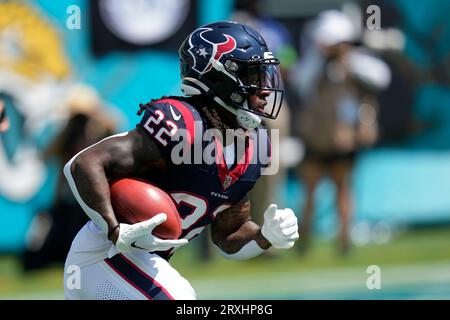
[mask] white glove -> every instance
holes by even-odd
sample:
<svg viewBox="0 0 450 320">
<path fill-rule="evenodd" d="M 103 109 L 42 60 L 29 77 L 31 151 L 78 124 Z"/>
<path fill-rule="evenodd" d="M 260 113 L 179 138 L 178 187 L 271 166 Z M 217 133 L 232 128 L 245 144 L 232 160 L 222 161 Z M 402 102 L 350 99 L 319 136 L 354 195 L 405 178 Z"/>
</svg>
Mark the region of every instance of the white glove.
<svg viewBox="0 0 450 320">
<path fill-rule="evenodd" d="M 299 238 L 297 218 L 292 210 L 288 208 L 284 209 L 277 209 L 277 204 L 271 204 L 266 210 L 264 214 L 264 223 L 261 230 L 262 235 L 276 248 L 281 249 L 288 249 L 293 247 L 295 242 Z"/>
<path fill-rule="evenodd" d="M 166 213 L 160 213 L 148 220 L 133 224 L 127 224 L 121 223 L 120 226 L 118 238 L 116 244 L 117 251 L 122 252 L 141 250 L 148 252 L 159 251 L 164 251 L 172 248 L 176 248 L 186 244 L 189 241 L 185 239 L 173 240 L 164 240 L 157 237 L 152 234 L 153 229 L 168 219 Z"/>
</svg>

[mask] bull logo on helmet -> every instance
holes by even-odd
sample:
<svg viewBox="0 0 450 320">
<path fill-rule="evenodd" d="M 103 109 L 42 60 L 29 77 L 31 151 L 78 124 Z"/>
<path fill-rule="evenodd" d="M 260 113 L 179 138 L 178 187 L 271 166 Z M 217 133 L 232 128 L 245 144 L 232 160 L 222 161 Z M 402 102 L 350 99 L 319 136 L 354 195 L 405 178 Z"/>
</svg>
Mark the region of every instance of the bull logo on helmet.
<svg viewBox="0 0 450 320">
<path fill-rule="evenodd" d="M 223 42 L 216 43 L 211 41 L 206 38 L 209 32 L 214 30 L 210 28 L 199 28 L 193 32 L 189 38 L 190 47 L 188 51 L 193 58 L 194 63 L 192 68 L 199 73 L 203 74 L 211 70 L 214 61 L 219 61 L 224 54 L 231 52 L 236 48 L 236 40 L 232 36 L 225 34 L 220 34 L 224 38 Z M 196 46 L 193 45 L 193 39 L 195 39 Z"/>
</svg>

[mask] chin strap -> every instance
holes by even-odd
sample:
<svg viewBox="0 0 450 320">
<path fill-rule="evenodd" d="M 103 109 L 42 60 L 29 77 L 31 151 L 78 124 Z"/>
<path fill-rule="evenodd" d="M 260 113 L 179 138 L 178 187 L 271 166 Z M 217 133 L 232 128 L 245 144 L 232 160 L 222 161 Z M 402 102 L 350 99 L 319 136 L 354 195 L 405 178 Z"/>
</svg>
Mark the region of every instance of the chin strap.
<svg viewBox="0 0 450 320">
<path fill-rule="evenodd" d="M 262 119 L 257 115 L 253 113 L 240 109 L 238 109 L 236 113 L 237 120 L 240 125 L 246 129 L 254 129 L 258 127 L 261 123 Z"/>
<path fill-rule="evenodd" d="M 248 111 L 241 109 L 235 109 L 229 106 L 219 98 L 217 96 L 213 98 L 218 104 L 227 110 L 235 115 L 238 123 L 241 127 L 247 130 L 249 130 L 257 128 L 261 123 L 262 119 L 257 115 Z M 245 107 L 248 108 L 246 101 L 245 103 Z"/>
</svg>

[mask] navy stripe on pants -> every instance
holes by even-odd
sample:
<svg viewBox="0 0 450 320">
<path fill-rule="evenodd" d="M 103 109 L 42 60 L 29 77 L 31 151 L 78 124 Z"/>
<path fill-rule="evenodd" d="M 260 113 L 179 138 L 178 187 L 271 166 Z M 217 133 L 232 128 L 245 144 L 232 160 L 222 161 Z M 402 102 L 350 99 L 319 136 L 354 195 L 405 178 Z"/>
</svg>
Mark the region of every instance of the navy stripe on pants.
<svg viewBox="0 0 450 320">
<path fill-rule="evenodd" d="M 140 269 L 134 264 L 120 253 L 111 258 L 106 258 L 104 261 L 117 273 L 126 281 L 138 290 L 150 300 L 174 300 L 167 291 L 151 277 Z"/>
</svg>

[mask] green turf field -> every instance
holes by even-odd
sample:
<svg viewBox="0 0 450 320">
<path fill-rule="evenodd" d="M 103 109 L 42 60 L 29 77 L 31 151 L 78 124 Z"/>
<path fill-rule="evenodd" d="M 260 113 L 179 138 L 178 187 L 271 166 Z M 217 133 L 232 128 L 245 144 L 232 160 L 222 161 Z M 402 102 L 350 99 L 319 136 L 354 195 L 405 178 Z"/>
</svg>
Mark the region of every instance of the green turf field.
<svg viewBox="0 0 450 320">
<path fill-rule="evenodd" d="M 200 299 L 450 299 L 450 228 L 441 228 L 428 230 L 412 231 L 396 236 L 390 243 L 383 245 L 370 245 L 363 247 L 355 247 L 347 257 L 340 257 L 336 252 L 333 242 L 315 242 L 308 254 L 300 256 L 294 249 L 287 251 L 279 251 L 274 255 L 265 255 L 249 261 L 238 261 L 226 260 L 216 254 L 209 263 L 199 262 L 197 249 L 198 245 L 195 241 L 188 247 L 180 249 L 172 259 L 172 265 L 191 282 Z M 21 273 L 17 259 L 11 256 L 0 257 L 0 299 L 62 299 L 62 266 L 53 266 L 45 270 L 25 275 Z M 366 270 L 369 265 L 378 265 L 381 269 L 381 290 L 369 290 L 365 284 L 369 275 Z"/>
</svg>

